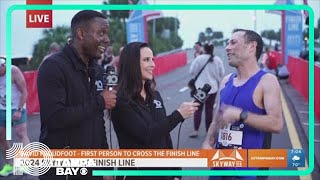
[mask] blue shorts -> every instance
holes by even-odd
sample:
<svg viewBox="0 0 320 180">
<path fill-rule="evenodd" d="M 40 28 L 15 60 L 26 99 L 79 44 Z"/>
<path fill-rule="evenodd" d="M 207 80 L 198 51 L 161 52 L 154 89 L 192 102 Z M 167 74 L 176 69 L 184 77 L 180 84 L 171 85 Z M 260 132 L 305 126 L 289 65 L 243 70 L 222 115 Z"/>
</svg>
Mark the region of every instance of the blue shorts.
<svg viewBox="0 0 320 180">
<path fill-rule="evenodd" d="M 18 120 L 12 120 L 12 126 L 15 126 L 26 122 L 27 118 L 26 110 L 23 108 L 21 112 L 21 118 Z M 6 110 L 0 110 L 0 126 L 2 127 L 6 127 Z M 13 115 L 13 114 L 16 110 L 17 109 L 13 109 L 11 114 Z"/>
</svg>

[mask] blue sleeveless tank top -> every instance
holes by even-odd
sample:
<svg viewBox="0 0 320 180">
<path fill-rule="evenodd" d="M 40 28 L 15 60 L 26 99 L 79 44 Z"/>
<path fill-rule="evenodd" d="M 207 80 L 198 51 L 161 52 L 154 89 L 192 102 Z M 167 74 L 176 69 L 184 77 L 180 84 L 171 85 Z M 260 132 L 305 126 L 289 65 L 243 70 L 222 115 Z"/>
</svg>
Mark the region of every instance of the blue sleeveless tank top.
<svg viewBox="0 0 320 180">
<path fill-rule="evenodd" d="M 253 97 L 254 90 L 256 89 L 257 85 L 262 77 L 267 73 L 261 70 L 254 75 L 249 79 L 248 79 L 246 83 L 242 85 L 237 87 L 233 85 L 233 81 L 237 74 L 233 73 L 230 77 L 225 86 L 221 91 L 220 98 L 220 102 L 225 104 L 234 106 L 253 113 L 262 115 L 267 114 L 265 110 L 258 107 L 254 104 Z M 237 148 L 248 149 L 258 149 L 262 148 L 264 139 L 264 132 L 256 129 L 248 125 L 239 122 L 235 122 L 230 126 L 230 130 L 243 131 L 242 145 L 235 146 L 233 145 L 224 146 L 216 140 L 216 149 L 226 149 L 224 148 L 231 149 Z"/>
</svg>

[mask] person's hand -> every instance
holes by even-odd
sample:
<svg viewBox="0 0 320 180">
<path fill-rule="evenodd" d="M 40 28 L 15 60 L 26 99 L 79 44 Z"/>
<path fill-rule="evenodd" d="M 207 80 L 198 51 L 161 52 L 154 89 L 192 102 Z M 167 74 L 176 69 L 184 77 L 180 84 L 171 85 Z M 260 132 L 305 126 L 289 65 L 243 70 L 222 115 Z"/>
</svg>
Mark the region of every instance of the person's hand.
<svg viewBox="0 0 320 180">
<path fill-rule="evenodd" d="M 198 106 L 201 105 L 197 102 L 183 102 L 177 110 L 182 116 L 185 119 L 189 118 L 193 113 L 194 115 L 194 112 L 198 110 Z"/>
<path fill-rule="evenodd" d="M 174 180 L 181 180 L 179 178 L 175 177 L 174 176 Z"/>
<path fill-rule="evenodd" d="M 115 107 L 116 103 L 116 90 L 108 90 L 107 88 L 103 90 L 100 94 L 104 99 L 105 104 L 105 108 L 108 109 L 113 109 Z"/>
<path fill-rule="evenodd" d="M 239 120 L 241 111 L 242 111 L 241 109 L 233 106 L 223 104 L 221 105 L 220 114 L 219 120 L 221 124 L 222 125 L 226 125 L 230 123 L 232 124 L 233 123 L 238 120 Z"/>
<path fill-rule="evenodd" d="M 14 120 L 20 120 L 21 118 L 21 116 L 22 112 L 17 110 L 13 113 L 12 118 Z"/>
<path fill-rule="evenodd" d="M 202 149 L 213 149 L 209 142 L 206 140 L 205 140 L 202 145 Z"/>
</svg>

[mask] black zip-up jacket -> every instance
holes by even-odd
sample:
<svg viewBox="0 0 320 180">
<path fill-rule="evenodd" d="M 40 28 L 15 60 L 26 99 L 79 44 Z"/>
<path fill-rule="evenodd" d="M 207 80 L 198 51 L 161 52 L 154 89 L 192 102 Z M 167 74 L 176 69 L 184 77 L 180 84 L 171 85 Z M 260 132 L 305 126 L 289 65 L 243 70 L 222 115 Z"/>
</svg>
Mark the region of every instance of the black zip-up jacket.
<svg viewBox="0 0 320 180">
<path fill-rule="evenodd" d="M 122 149 L 173 149 L 172 141 L 169 133 L 181 122 L 184 120 L 180 113 L 175 110 L 171 115 L 167 116 L 163 101 L 158 91 L 151 103 L 143 103 L 143 100 L 133 101 L 126 96 L 124 92 L 118 92 L 117 99 L 117 104 L 115 108 L 112 112 L 111 117 L 119 143 L 119 147 Z M 174 177 L 165 177 L 126 177 L 126 180 L 136 179 L 143 180 L 172 180 Z M 131 168 L 132 169 L 159 169 L 173 169 L 178 170 L 182 168 Z M 131 169 L 129 168 L 122 168 L 125 169 Z"/>
<path fill-rule="evenodd" d="M 89 63 L 88 67 L 83 63 L 75 49 L 67 44 L 62 51 L 47 58 L 40 67 L 38 77 L 38 91 L 40 106 L 41 127 L 40 142 L 44 143 L 50 148 L 70 148 L 74 149 L 79 148 L 86 148 L 90 149 L 97 148 L 108 148 L 105 133 L 104 121 L 103 117 L 104 103 L 103 97 L 98 92 L 103 90 L 102 81 L 103 70 L 93 61 Z"/>
<path fill-rule="evenodd" d="M 38 75 L 38 92 L 40 105 L 41 131 L 39 141 L 45 144 L 51 149 L 61 149 L 65 148 L 78 149 L 108 149 L 103 116 L 104 104 L 103 97 L 99 94 L 103 89 L 102 80 L 103 72 L 103 68 L 98 65 L 92 60 L 87 68 L 76 51 L 72 46 L 67 44 L 61 52 L 52 55 L 45 60 L 40 67 Z M 102 177 L 90 177 L 92 168 L 88 168 L 89 171 L 87 176 L 72 176 L 68 177 L 60 176 L 55 176 L 55 168 L 51 168 L 46 174 L 39 177 L 42 180 L 78 179 L 92 179 L 102 179 Z"/>
</svg>

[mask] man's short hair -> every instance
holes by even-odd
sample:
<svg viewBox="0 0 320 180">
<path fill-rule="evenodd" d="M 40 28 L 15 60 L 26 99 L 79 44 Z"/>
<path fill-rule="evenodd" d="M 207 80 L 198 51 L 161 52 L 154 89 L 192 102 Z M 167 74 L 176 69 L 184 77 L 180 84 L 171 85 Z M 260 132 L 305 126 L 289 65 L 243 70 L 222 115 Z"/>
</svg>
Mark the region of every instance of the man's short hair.
<svg viewBox="0 0 320 180">
<path fill-rule="evenodd" d="M 97 11 L 89 10 L 82 10 L 84 11 L 80 11 L 72 18 L 71 23 L 71 27 L 73 37 L 76 33 L 76 29 L 81 26 L 85 26 L 93 19 L 97 17 L 103 18 L 106 19 L 106 16 L 101 13 Z"/>
<path fill-rule="evenodd" d="M 246 39 L 246 43 L 251 42 L 255 42 L 253 41 L 257 42 L 256 55 L 257 61 L 258 61 L 262 53 L 263 49 L 263 42 L 262 38 L 259 34 L 254 31 L 245 29 L 235 29 L 234 28 L 233 33 L 238 32 L 240 31 L 245 32 L 244 37 Z"/>
<path fill-rule="evenodd" d="M 56 50 L 60 50 L 60 45 L 56 42 L 52 42 L 49 47 L 49 51 Z"/>
</svg>

